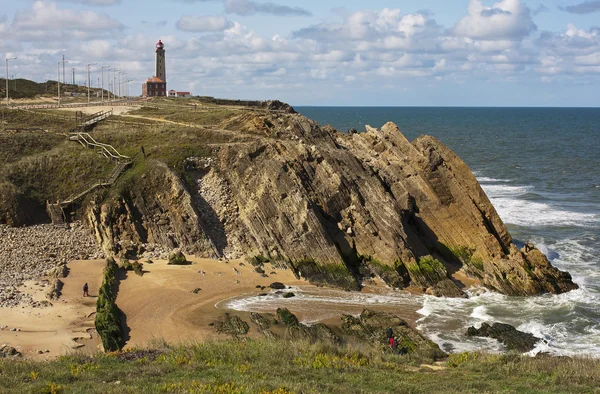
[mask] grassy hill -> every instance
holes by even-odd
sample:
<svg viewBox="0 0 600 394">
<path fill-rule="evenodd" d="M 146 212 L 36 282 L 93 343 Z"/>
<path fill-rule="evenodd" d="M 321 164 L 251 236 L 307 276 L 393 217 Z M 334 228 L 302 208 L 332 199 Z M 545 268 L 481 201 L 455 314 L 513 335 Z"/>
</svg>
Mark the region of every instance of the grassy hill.
<svg viewBox="0 0 600 394">
<path fill-rule="evenodd" d="M 58 92 L 57 81 L 50 80 L 45 82 L 40 82 L 40 83 L 25 79 L 20 78 L 15 80 L 11 79 L 10 78 L 8 87 L 9 91 L 9 97 L 12 99 L 32 99 L 38 97 L 56 97 Z M 68 93 L 75 92 L 73 93 L 87 94 L 87 87 L 78 85 L 67 84 L 61 83 L 61 96 L 65 96 Z M 6 79 L 0 78 L 0 98 L 5 101 L 6 95 Z M 97 88 L 91 88 L 91 95 L 100 90 Z"/>
<path fill-rule="evenodd" d="M 93 356 L 66 356 L 54 361 L 46 362 L 0 359 L 0 392 L 15 393 L 261 393 L 496 393 L 597 393 L 600 386 L 600 360 L 544 357 L 532 358 L 512 354 L 498 355 L 475 353 L 463 353 L 452 356 L 443 362 L 434 363 L 425 356 L 402 356 L 389 353 L 377 348 L 358 348 L 277 340 L 252 340 L 244 342 L 233 341 L 208 343 L 176 347 L 161 345 L 149 350 L 137 350 Z"/>
</svg>

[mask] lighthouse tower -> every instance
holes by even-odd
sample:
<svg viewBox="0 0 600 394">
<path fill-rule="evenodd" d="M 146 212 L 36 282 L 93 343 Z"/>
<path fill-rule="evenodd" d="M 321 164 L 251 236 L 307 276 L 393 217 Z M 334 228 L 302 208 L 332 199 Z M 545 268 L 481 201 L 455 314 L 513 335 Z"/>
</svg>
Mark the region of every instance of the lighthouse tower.
<svg viewBox="0 0 600 394">
<path fill-rule="evenodd" d="M 156 69 L 155 76 L 161 80 L 166 83 L 166 71 L 165 54 L 164 45 L 160 39 L 156 45 Z"/>
<path fill-rule="evenodd" d="M 142 86 L 142 97 L 154 97 L 167 96 L 166 83 L 166 63 L 164 45 L 160 39 L 156 45 L 156 62 L 155 75 L 147 80 Z"/>
</svg>

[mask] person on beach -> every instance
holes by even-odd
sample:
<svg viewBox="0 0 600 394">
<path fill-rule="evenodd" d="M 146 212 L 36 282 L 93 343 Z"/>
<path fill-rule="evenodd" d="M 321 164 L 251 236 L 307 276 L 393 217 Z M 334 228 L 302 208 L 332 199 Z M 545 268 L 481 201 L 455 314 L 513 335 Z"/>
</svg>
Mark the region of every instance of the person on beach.
<svg viewBox="0 0 600 394">
<path fill-rule="evenodd" d="M 88 283 L 85 283 L 83 287 L 83 297 L 87 297 L 89 296 L 88 292 L 89 288 L 88 287 Z"/>
</svg>

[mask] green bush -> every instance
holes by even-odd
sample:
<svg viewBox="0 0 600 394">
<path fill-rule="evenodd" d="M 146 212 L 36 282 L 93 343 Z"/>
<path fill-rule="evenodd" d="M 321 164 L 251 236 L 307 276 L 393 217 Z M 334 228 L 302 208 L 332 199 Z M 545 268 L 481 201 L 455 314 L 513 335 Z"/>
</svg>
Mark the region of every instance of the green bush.
<svg viewBox="0 0 600 394">
<path fill-rule="evenodd" d="M 247 262 L 253 266 L 255 267 L 259 267 L 263 265 L 264 263 L 268 263 L 270 261 L 269 258 L 266 257 L 261 255 L 257 255 L 252 257 L 247 258 Z"/>
<path fill-rule="evenodd" d="M 347 290 L 361 290 L 357 280 L 345 265 L 337 264 L 324 264 L 316 262 L 313 258 L 305 258 L 295 261 L 290 261 L 289 264 L 293 269 L 303 277 L 313 283 L 322 284 L 338 287 Z"/>
<path fill-rule="evenodd" d="M 469 274 L 480 277 L 482 272 L 484 271 L 484 263 L 482 259 L 478 257 L 473 257 L 474 250 L 465 246 L 460 246 L 458 247 L 452 247 L 448 248 L 455 258 L 462 262 L 465 267 L 465 271 Z"/>
<path fill-rule="evenodd" d="M 103 282 L 99 290 L 97 302 L 95 324 L 96 329 L 102 341 L 105 351 L 118 351 L 122 349 L 124 345 L 124 336 L 121 321 L 122 311 L 116 306 L 116 295 L 115 288 L 116 282 L 115 275 L 118 268 L 114 259 L 108 259 L 104 274 Z"/>
<path fill-rule="evenodd" d="M 188 265 L 192 264 L 187 259 L 184 254 L 180 251 L 176 253 L 174 253 L 169 256 L 168 265 Z"/>
</svg>

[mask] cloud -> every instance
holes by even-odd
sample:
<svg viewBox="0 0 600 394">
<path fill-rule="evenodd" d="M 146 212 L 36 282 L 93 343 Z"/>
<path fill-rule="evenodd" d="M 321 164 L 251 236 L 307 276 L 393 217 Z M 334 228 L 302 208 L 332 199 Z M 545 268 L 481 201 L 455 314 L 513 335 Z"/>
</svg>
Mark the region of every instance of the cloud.
<svg viewBox="0 0 600 394">
<path fill-rule="evenodd" d="M 572 6 L 560 7 L 558 8 L 562 10 L 570 13 L 579 14 L 587 14 L 596 12 L 600 11 L 600 0 L 589 0 L 582 3 Z"/>
<path fill-rule="evenodd" d="M 80 29 L 90 31 L 95 31 L 109 29 L 121 29 L 125 27 L 122 24 L 107 15 L 90 11 L 78 11 L 66 9 L 58 9 L 55 3 L 49 3 L 38 0 L 33 3 L 31 10 L 17 12 L 12 23 L 13 28 L 25 31 L 34 31 L 38 32 L 52 30 L 71 30 Z"/>
<path fill-rule="evenodd" d="M 293 7 L 280 5 L 268 2 L 259 2 L 248 0 L 224 0 L 224 3 L 226 12 L 244 16 L 260 13 L 265 14 L 270 14 L 280 16 L 311 16 L 312 12 L 300 7 Z"/>
<path fill-rule="evenodd" d="M 108 6 L 112 5 L 116 5 L 122 3 L 122 0 L 57 0 L 59 1 L 75 3 L 90 5 Z"/>
<path fill-rule="evenodd" d="M 268 14 L 280 16 L 312 16 L 312 12 L 301 7 L 294 7 L 276 4 L 269 2 L 262 2 L 250 0 L 171 0 L 177 2 L 191 3 L 206 2 L 221 1 L 224 5 L 226 13 L 235 14 L 242 16 L 247 16 L 257 14 Z"/>
<path fill-rule="evenodd" d="M 154 28 L 161 28 L 167 25 L 167 20 L 153 21 L 155 22 L 151 21 L 142 20 L 141 23 L 142 25 Z"/>
<path fill-rule="evenodd" d="M 0 16 L 0 46 L 19 57 L 19 74 L 35 79 L 56 77 L 56 63 L 64 53 L 78 73 L 83 72 L 82 64 L 97 62 L 131 72 L 138 91 L 141 82 L 154 73 L 154 50 L 158 37 L 164 41 L 168 55 L 169 86 L 201 94 L 242 98 L 290 97 L 307 102 L 318 96 L 320 100 L 337 100 L 351 93 L 374 92 L 384 86 L 388 92 L 413 88 L 414 93 L 434 83 L 457 87 L 477 81 L 481 83 L 511 81 L 511 84 L 531 84 L 535 81 L 563 79 L 579 83 L 600 81 L 600 29 L 567 25 L 560 32 L 536 31 L 531 19 L 534 12 L 517 1 L 483 0 L 489 6 L 483 6 L 480 1 L 471 1 L 470 7 L 456 23 L 445 26 L 438 24 L 433 13 L 424 11 L 407 14 L 396 8 L 368 9 L 340 13 L 328 20 L 301 28 L 289 34 L 268 36 L 223 16 L 183 16 L 176 24 L 180 30 L 204 34 L 180 34 L 159 37 L 147 34 L 148 27 L 164 26 L 167 21 L 144 21 L 136 26 L 142 31 L 131 33 L 105 14 L 59 9 L 52 3 L 37 1 L 26 11 L 19 12 L 12 21 Z M 239 9 L 239 13 L 260 11 Z"/>
<path fill-rule="evenodd" d="M 500 40 L 511 39 L 518 40 L 524 38 L 537 29 L 531 18 L 531 11 L 518 0 L 502 0 L 489 7 L 483 5 L 481 0 L 470 0 L 468 7 L 468 14 L 459 21 L 453 28 L 453 33 L 457 35 L 474 39 Z"/>
<path fill-rule="evenodd" d="M 223 31 L 232 27 L 233 27 L 233 23 L 222 16 L 182 16 L 176 24 L 177 28 L 184 31 L 193 32 L 210 32 Z"/>
</svg>

